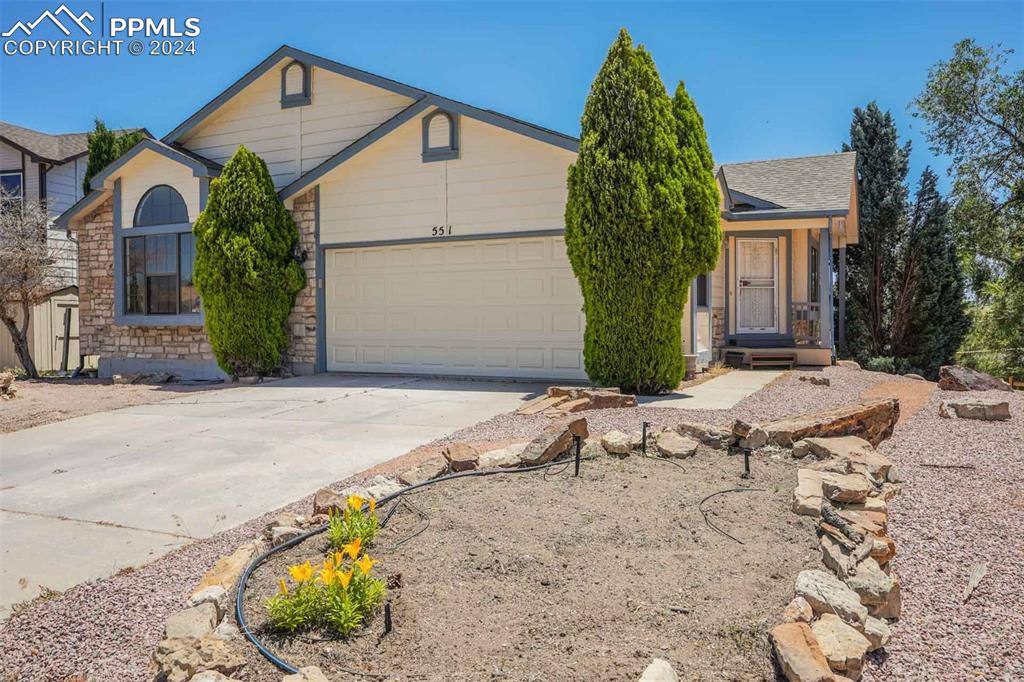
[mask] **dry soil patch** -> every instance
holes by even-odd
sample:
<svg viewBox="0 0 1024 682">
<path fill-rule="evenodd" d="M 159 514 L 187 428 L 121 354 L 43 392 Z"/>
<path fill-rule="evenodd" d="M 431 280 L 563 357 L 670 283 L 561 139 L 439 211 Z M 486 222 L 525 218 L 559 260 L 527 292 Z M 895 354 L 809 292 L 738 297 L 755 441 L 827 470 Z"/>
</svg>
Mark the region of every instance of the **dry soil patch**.
<svg viewBox="0 0 1024 682">
<path fill-rule="evenodd" d="M 347 641 L 317 641 L 320 636 L 288 637 L 266 633 L 264 602 L 289 564 L 322 560 L 326 543 L 320 535 L 272 559 L 255 572 L 245 599 L 249 627 L 261 631 L 270 648 L 296 665 L 319 665 L 331 679 L 354 679 L 344 669 L 384 672 L 393 680 L 429 679 L 478 680 L 500 673 L 508 680 L 636 680 L 654 655 L 671 660 L 683 679 L 771 680 L 766 633 L 792 595 L 792 579 L 803 568 L 818 564 L 818 552 L 811 522 L 788 511 L 796 469 L 772 458 L 754 461 L 754 479 L 743 485 L 763 490 L 720 495 L 704 503 L 712 522 L 744 542 L 739 544 L 708 528 L 698 507 L 705 495 L 739 485 L 740 458 L 702 447 L 696 457 L 676 464 L 637 457 L 585 461 L 580 478 L 571 477 L 571 468 L 458 480 L 430 487 L 408 497 L 378 538 L 374 552 L 385 575 L 401 574 L 402 587 L 391 591 L 395 630 L 381 640 L 382 618 L 378 613 L 363 635 Z M 278 682 L 281 674 L 250 647 L 247 680 Z"/>
</svg>

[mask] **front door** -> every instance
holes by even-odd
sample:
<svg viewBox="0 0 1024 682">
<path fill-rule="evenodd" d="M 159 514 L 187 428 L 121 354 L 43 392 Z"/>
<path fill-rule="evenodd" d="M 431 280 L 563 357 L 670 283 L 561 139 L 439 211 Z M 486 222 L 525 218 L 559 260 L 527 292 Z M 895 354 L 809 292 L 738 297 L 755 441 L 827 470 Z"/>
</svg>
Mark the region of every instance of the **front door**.
<svg viewBox="0 0 1024 682">
<path fill-rule="evenodd" d="M 779 328 L 778 317 L 778 240 L 774 238 L 736 238 L 737 250 L 736 256 L 737 268 L 736 280 L 737 300 L 737 325 L 739 333 L 777 333 Z"/>
</svg>

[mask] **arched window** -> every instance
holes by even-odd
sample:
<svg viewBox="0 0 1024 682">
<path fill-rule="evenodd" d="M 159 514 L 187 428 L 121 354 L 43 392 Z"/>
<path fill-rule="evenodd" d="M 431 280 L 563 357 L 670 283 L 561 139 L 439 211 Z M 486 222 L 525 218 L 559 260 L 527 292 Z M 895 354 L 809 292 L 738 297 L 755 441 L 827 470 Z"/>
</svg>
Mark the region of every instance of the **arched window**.
<svg viewBox="0 0 1024 682">
<path fill-rule="evenodd" d="M 458 158 L 459 148 L 458 117 L 440 109 L 423 118 L 422 149 L 422 157 L 424 162 L 452 159 Z"/>
<path fill-rule="evenodd" d="M 167 185 L 157 185 L 147 190 L 136 207 L 132 228 L 123 231 L 123 314 L 127 316 L 170 315 L 199 316 L 200 304 L 193 280 L 195 253 L 195 238 L 192 233 L 186 204 L 179 191 Z"/>
<path fill-rule="evenodd" d="M 180 224 L 189 222 L 187 208 L 185 202 L 178 191 L 167 185 L 158 185 L 147 191 L 137 205 L 133 225 L 137 227 L 144 227 L 156 225 L 167 225 Z"/>
<path fill-rule="evenodd" d="M 307 65 L 297 61 L 293 61 L 281 70 L 281 102 L 282 108 L 307 105 L 311 102 L 311 86 L 310 69 Z"/>
</svg>

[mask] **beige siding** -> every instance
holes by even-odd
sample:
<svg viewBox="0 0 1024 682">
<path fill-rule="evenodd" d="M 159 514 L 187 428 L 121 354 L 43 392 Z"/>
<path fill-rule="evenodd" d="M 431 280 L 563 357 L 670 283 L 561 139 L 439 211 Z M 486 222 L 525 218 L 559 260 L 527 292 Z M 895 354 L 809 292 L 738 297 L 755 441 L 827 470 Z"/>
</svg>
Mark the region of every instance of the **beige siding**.
<svg viewBox="0 0 1024 682">
<path fill-rule="evenodd" d="M 711 302 L 713 308 L 724 308 L 725 304 L 725 271 L 727 256 L 728 240 L 727 235 L 723 235 L 721 251 L 715 269 L 712 274 L 711 281 Z"/>
<path fill-rule="evenodd" d="M 163 184 L 171 186 L 182 195 L 188 210 L 189 221 L 194 221 L 199 213 L 199 179 L 193 176 L 192 170 L 181 164 L 166 158 L 152 151 L 146 150 L 126 164 L 118 174 L 121 178 L 122 210 L 122 225 L 127 228 L 132 225 L 136 208 L 143 195 L 152 187 Z"/>
<path fill-rule="evenodd" d="M 58 370 L 61 362 L 64 342 L 63 316 L 65 309 L 71 308 L 70 346 L 68 350 L 68 367 L 71 371 L 79 365 L 78 319 L 78 295 L 74 293 L 64 293 L 55 296 L 33 307 L 30 313 L 31 320 L 28 331 L 28 339 L 34 363 L 40 372 Z M 22 367 L 14 349 L 14 343 L 7 328 L 1 328 L 0 333 L 0 368 Z M 20 312 L 17 318 L 20 325 Z"/>
<path fill-rule="evenodd" d="M 451 237 L 564 228 L 565 178 L 568 165 L 574 158 L 573 153 L 461 116 L 460 159 L 424 163 L 421 157 L 422 146 L 421 119 L 413 119 L 327 175 L 321 186 L 321 240 L 325 243 L 354 242 L 431 237 L 434 226 L 451 226 Z"/>
<path fill-rule="evenodd" d="M 431 148 L 438 148 L 449 147 L 451 140 L 450 133 L 451 129 L 450 120 L 445 116 L 439 115 L 432 118 L 429 123 L 428 134 L 428 146 Z"/>
<path fill-rule="evenodd" d="M 46 185 L 50 211 L 55 216 L 61 214 L 82 197 L 82 182 L 84 178 L 87 166 L 87 157 L 81 157 L 67 163 L 55 166 L 47 170 L 46 177 Z"/>
<path fill-rule="evenodd" d="M 225 163 L 242 143 L 265 160 L 277 187 L 282 187 L 344 148 L 412 103 L 410 98 L 320 69 L 312 69 L 312 104 L 282 110 L 280 102 L 280 68 L 283 62 L 252 83 L 181 141 L 186 147 L 218 162 Z"/>
<path fill-rule="evenodd" d="M 0 170 L 7 171 L 21 170 L 22 166 L 22 155 L 21 151 L 4 143 L 0 142 Z"/>
</svg>

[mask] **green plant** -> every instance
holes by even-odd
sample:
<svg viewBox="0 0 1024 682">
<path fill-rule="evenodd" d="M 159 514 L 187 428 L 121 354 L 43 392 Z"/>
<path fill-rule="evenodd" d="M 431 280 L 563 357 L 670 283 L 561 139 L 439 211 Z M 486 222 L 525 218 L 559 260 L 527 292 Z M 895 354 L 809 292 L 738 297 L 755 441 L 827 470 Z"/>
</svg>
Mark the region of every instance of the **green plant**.
<svg viewBox="0 0 1024 682">
<path fill-rule="evenodd" d="M 329 522 L 327 531 L 328 545 L 334 549 L 340 549 L 345 545 L 358 539 L 363 546 L 368 546 L 376 536 L 379 530 L 379 522 L 376 512 L 376 501 L 372 498 L 365 500 L 356 494 L 348 497 L 346 508 L 340 513 L 333 509 L 329 512 Z"/>
<path fill-rule="evenodd" d="M 702 120 L 681 84 L 674 103 L 669 97 L 652 58 L 643 46 L 634 47 L 627 31 L 622 28 L 593 83 L 582 115 L 579 154 L 567 173 L 568 197 L 565 212 L 567 253 L 583 294 L 585 318 L 584 355 L 586 372 L 593 382 L 643 393 L 657 393 L 676 388 L 684 373 L 681 341 L 681 318 L 691 278 L 714 267 L 720 239 L 717 212 L 718 200 Z"/>
<path fill-rule="evenodd" d="M 890 374 L 896 374 L 896 366 L 894 357 L 877 356 L 867 360 L 864 367 L 869 371 L 882 372 Z"/>
<path fill-rule="evenodd" d="M 308 628 L 315 624 L 320 614 L 320 589 L 313 579 L 313 566 L 307 561 L 306 563 L 289 567 L 289 572 L 296 585 L 290 590 L 284 577 L 279 580 L 279 593 L 266 602 L 271 621 L 275 629 L 290 632 Z"/>
<path fill-rule="evenodd" d="M 207 206 L 195 222 L 196 248 L 195 281 L 203 302 L 207 330 L 219 367 L 232 376 L 272 374 L 277 370 L 288 344 L 286 324 L 297 294 L 306 284 L 305 272 L 292 255 L 299 236 L 294 221 L 277 196 L 267 165 L 258 156 L 241 145 L 218 177 L 212 181 Z"/>
<path fill-rule="evenodd" d="M 94 131 L 89 133 L 87 137 L 88 157 L 87 166 L 83 181 L 83 193 L 87 195 L 91 190 L 91 178 L 119 158 L 145 137 L 141 131 L 132 131 L 119 134 L 108 129 L 102 120 L 96 118 Z"/>
</svg>

